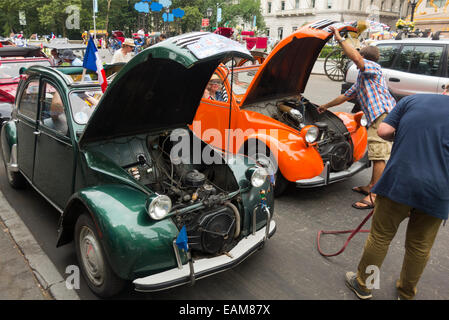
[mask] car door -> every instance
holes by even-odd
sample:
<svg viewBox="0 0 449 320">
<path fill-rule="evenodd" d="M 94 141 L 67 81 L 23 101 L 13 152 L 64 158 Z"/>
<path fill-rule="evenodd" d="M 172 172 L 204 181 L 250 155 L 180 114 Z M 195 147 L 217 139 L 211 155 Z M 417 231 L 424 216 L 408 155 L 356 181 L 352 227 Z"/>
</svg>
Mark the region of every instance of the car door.
<svg viewBox="0 0 449 320">
<path fill-rule="evenodd" d="M 43 79 L 41 85 L 40 111 L 38 119 L 38 126 L 36 132 L 36 150 L 33 180 L 34 185 L 56 206 L 61 209 L 64 208 L 73 191 L 74 155 L 69 130 L 67 112 L 66 108 L 67 104 L 62 93 L 53 82 Z"/>
<path fill-rule="evenodd" d="M 227 129 L 229 129 L 229 124 L 230 108 L 229 95 L 227 87 L 223 81 L 223 77 L 220 77 L 220 91 L 223 97 L 223 101 L 214 100 L 209 97 L 204 97 L 201 101 L 191 128 L 194 133 L 207 143 L 221 150 L 226 149 L 226 139 Z M 201 132 L 201 137 L 199 133 L 199 132 Z"/>
<path fill-rule="evenodd" d="M 405 44 L 402 49 L 392 68 L 394 70 L 389 73 L 387 79 L 388 85 L 394 96 L 398 99 L 409 95 L 421 93 L 437 93 L 442 69 L 444 53 L 445 49 L 444 45 L 432 44 Z"/>
<path fill-rule="evenodd" d="M 18 142 L 17 153 L 19 167 L 24 176 L 29 180 L 32 181 L 33 177 L 33 171 L 36 135 L 35 134 L 37 126 L 38 103 L 39 99 L 39 77 L 30 77 L 24 85 L 18 101 L 17 124 L 17 136 Z"/>
</svg>

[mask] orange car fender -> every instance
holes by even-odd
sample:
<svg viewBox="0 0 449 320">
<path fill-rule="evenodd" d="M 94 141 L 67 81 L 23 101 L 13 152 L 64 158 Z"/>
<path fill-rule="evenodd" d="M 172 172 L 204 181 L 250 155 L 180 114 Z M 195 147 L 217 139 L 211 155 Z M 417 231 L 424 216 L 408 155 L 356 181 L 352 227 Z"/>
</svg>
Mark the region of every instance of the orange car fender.
<svg viewBox="0 0 449 320">
<path fill-rule="evenodd" d="M 359 122 L 356 121 L 353 114 L 349 114 L 344 112 L 334 112 L 343 122 L 347 128 L 351 135 L 354 147 L 353 153 L 353 157 L 354 161 L 360 160 L 364 155 L 366 150 L 367 144 L 367 131 L 365 127 L 361 126 Z"/>
<path fill-rule="evenodd" d="M 274 138 L 272 131 L 270 135 L 265 133 L 257 132 L 245 138 L 245 142 L 239 146 L 238 150 L 244 150 L 244 145 L 250 143 L 249 140 L 257 140 L 263 142 L 274 156 L 281 172 L 285 179 L 294 182 L 298 180 L 312 178 L 320 174 L 324 167 L 321 156 L 315 148 L 311 146 L 307 146 L 304 140 L 297 135 L 287 131 L 281 130 L 276 131 L 277 136 Z"/>
</svg>

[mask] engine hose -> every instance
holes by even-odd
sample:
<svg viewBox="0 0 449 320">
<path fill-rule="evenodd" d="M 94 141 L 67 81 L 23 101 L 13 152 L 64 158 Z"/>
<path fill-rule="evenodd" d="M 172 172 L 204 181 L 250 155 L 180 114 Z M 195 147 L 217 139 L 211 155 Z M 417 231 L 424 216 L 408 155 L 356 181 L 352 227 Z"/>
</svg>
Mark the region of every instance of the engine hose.
<svg viewBox="0 0 449 320">
<path fill-rule="evenodd" d="M 361 229 L 373 214 L 374 213 L 374 209 L 372 209 L 369 214 L 365 217 L 361 224 L 355 229 L 353 230 L 331 231 L 327 231 L 321 230 L 318 232 L 317 239 L 317 247 L 319 252 L 322 256 L 329 257 L 336 256 L 342 253 L 346 248 L 353 236 L 358 233 L 361 232 L 365 233 L 371 231 L 369 230 Z M 337 252 L 332 254 L 327 254 L 322 251 L 320 245 L 320 238 L 322 234 L 344 234 L 346 233 L 350 233 L 350 234 L 342 248 Z"/>
<path fill-rule="evenodd" d="M 230 202 L 228 201 L 224 203 L 226 205 L 232 209 L 235 215 L 236 221 L 236 229 L 234 235 L 234 239 L 238 237 L 240 234 L 240 228 L 241 230 L 240 221 L 240 214 L 237 207 L 233 204 Z"/>
</svg>

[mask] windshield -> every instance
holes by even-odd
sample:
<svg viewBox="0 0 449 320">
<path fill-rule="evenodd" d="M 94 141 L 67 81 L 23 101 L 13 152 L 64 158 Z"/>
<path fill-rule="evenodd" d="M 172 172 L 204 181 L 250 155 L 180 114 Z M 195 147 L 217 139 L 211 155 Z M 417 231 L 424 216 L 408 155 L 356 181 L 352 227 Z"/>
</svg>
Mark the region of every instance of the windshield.
<svg viewBox="0 0 449 320">
<path fill-rule="evenodd" d="M 87 124 L 88 121 L 95 109 L 102 95 L 102 91 L 99 89 L 93 89 L 91 90 L 78 92 L 74 92 L 70 94 L 71 109 L 74 121 L 78 124 L 83 125 Z"/>
<path fill-rule="evenodd" d="M 234 94 L 238 95 L 242 95 L 246 93 L 247 90 L 258 70 L 258 68 L 252 68 L 250 69 L 238 70 L 234 70 L 233 89 Z"/>
<path fill-rule="evenodd" d="M 47 60 L 36 61 L 24 62 L 18 62 L 17 60 L 13 61 L 8 61 L 0 60 L 0 79 L 6 79 L 19 77 L 19 72 L 22 67 L 28 68 L 34 65 L 46 66 L 50 66 L 50 62 Z"/>
</svg>

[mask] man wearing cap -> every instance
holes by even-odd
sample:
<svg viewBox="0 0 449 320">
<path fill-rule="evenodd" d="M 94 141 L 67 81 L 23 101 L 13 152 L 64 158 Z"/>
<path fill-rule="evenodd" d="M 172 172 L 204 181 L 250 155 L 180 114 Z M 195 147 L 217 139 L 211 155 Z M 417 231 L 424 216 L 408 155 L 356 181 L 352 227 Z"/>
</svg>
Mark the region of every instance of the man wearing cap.
<svg viewBox="0 0 449 320">
<path fill-rule="evenodd" d="M 112 64 L 119 63 L 126 63 L 131 60 L 132 56 L 132 54 L 131 54 L 134 50 L 135 44 L 133 40 L 129 39 L 125 39 L 125 40 L 122 45 L 122 48 L 116 51 L 112 59 Z"/>
<path fill-rule="evenodd" d="M 66 50 L 62 53 L 61 57 L 64 62 L 64 64 L 67 64 L 71 66 L 83 66 L 83 64 L 81 60 L 75 56 L 72 50 Z"/>
</svg>

